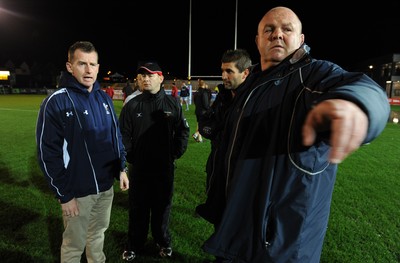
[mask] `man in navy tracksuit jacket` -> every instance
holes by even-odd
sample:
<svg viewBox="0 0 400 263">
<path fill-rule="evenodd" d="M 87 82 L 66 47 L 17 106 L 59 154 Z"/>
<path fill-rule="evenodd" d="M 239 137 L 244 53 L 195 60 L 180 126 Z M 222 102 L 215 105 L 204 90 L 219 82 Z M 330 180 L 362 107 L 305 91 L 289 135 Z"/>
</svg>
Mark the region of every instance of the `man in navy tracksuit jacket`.
<svg viewBox="0 0 400 263">
<path fill-rule="evenodd" d="M 104 234 L 109 224 L 111 208 L 114 193 L 113 188 L 114 179 L 120 180 L 120 186 L 123 191 L 130 187 L 125 168 L 126 154 L 124 148 L 117 118 L 111 98 L 101 89 L 99 84 L 96 80 L 99 66 L 97 51 L 90 42 L 77 42 L 70 47 L 67 65 L 68 72 L 64 72 L 60 78 L 59 89 L 44 100 L 41 105 L 36 128 L 36 136 L 39 164 L 50 186 L 60 203 L 63 211 L 64 226 L 63 241 L 61 248 L 61 262 L 80 262 L 81 256 L 86 247 L 87 262 L 105 262 L 105 256 L 103 252 Z"/>
<path fill-rule="evenodd" d="M 224 133 L 218 149 L 222 154 L 219 159 L 219 188 L 214 189 L 219 197 L 213 200 L 223 200 L 224 209 L 217 228 L 203 246 L 205 251 L 221 258 L 218 262 L 231 263 L 319 263 L 324 239 L 328 224 L 331 201 L 338 164 L 361 145 L 373 141 L 385 128 L 390 112 L 390 108 L 385 91 L 375 82 L 363 73 L 348 72 L 337 65 L 328 61 L 313 59 L 309 53 L 309 47 L 304 44 L 301 23 L 294 12 L 284 7 L 276 7 L 267 12 L 259 24 L 256 42 L 260 55 L 260 64 L 255 68 L 238 91 L 225 119 Z"/>
<path fill-rule="evenodd" d="M 161 85 L 163 81 L 163 77 L 161 69 L 157 63 L 146 63 L 137 70 L 137 78 L 138 84 L 143 93 L 135 97 L 124 106 L 120 115 L 121 132 L 127 153 L 127 160 L 131 164 L 129 177 L 131 184 L 129 191 L 129 217 L 128 242 L 127 247 L 123 254 L 123 260 L 132 261 L 144 246 L 147 238 L 150 223 L 151 225 L 152 235 L 159 248 L 159 254 L 163 257 L 170 257 L 172 253 L 171 244 L 171 238 L 168 227 L 173 191 L 174 172 L 175 168 L 174 162 L 183 155 L 187 147 L 189 132 L 189 127 L 182 110 L 179 100 L 172 96 L 167 95 Z"/>
</svg>

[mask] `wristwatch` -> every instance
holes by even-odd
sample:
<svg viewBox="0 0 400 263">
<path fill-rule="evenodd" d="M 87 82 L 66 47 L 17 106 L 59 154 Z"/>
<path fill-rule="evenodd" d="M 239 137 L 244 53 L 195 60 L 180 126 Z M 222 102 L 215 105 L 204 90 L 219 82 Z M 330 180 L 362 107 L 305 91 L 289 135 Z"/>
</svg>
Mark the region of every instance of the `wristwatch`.
<svg viewBox="0 0 400 263">
<path fill-rule="evenodd" d="M 128 172 L 128 167 L 125 167 L 121 172 L 129 173 Z"/>
</svg>

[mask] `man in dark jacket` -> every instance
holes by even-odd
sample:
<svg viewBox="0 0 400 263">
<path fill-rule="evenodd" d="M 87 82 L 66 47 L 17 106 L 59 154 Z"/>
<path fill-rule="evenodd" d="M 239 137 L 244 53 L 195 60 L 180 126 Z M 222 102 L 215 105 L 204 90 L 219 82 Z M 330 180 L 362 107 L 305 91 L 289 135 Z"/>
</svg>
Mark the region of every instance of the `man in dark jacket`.
<svg viewBox="0 0 400 263">
<path fill-rule="evenodd" d="M 120 115 L 121 131 L 127 154 L 127 159 L 130 164 L 130 178 L 131 186 L 129 190 L 129 218 L 128 243 L 122 258 L 127 261 L 132 261 L 144 246 L 146 242 L 150 223 L 153 238 L 159 247 L 159 253 L 163 258 L 172 256 L 171 238 L 168 228 L 171 207 L 172 203 L 175 161 L 183 155 L 187 148 L 189 133 L 189 127 L 182 110 L 179 100 L 166 94 L 161 86 L 164 78 L 161 69 L 157 63 L 148 62 L 138 67 L 137 74 L 137 80 L 142 93 L 129 101 L 123 108 Z"/>
<path fill-rule="evenodd" d="M 219 177 L 221 187 L 218 194 L 227 201 L 220 224 L 203 246 L 206 251 L 216 256 L 224 258 L 222 262 L 258 263 L 273 262 L 294 262 L 315 263 L 319 262 L 328 222 L 332 195 L 338 164 L 362 145 L 370 142 L 384 130 L 390 113 L 390 108 L 385 91 L 365 74 L 348 72 L 332 62 L 310 58 L 308 46 L 304 44 L 301 21 L 293 11 L 284 7 L 276 7 L 267 12 L 259 23 L 256 42 L 260 55 L 260 65 L 254 69 L 238 92 L 226 119 L 223 138 L 218 150 L 222 153 Z"/>
<path fill-rule="evenodd" d="M 195 112 L 197 123 L 202 116 L 207 113 L 211 106 L 211 101 L 212 95 L 211 91 L 208 86 L 208 85 L 204 80 L 200 79 L 198 79 L 198 87 L 196 92 L 194 96 Z M 198 124 L 197 127 L 196 131 L 192 136 L 196 142 L 203 142 L 202 135 L 200 134 Z"/>
<path fill-rule="evenodd" d="M 62 208 L 64 227 L 63 239 L 61 249 L 61 263 L 80 262 L 82 254 L 86 250 L 87 262 L 105 262 L 106 258 L 103 252 L 104 238 L 104 233 L 109 226 L 112 203 L 114 194 L 113 189 L 114 178 L 120 180 L 120 187 L 123 191 L 128 189 L 129 183 L 125 167 L 125 152 L 120 131 L 118 125 L 118 121 L 111 98 L 101 89 L 99 84 L 96 80 L 99 68 L 97 51 L 91 42 L 78 41 L 69 48 L 66 66 L 68 71 L 62 74 L 59 85 L 60 89 L 46 98 L 41 105 L 36 128 L 36 136 L 39 164 L 51 188 L 54 192 Z"/>
<path fill-rule="evenodd" d="M 207 199 L 205 203 L 196 207 L 196 213 L 215 225 L 219 222 L 223 207 L 224 199 L 220 199 L 217 195 L 218 200 L 212 200 L 215 197 L 213 188 L 219 187 L 213 184 L 219 181 L 214 179 L 217 171 L 215 168 L 219 160 L 217 150 L 220 142 L 220 138 L 223 131 L 225 115 L 236 93 L 237 88 L 244 82 L 251 71 L 252 61 L 248 52 L 244 49 L 226 50 L 221 59 L 221 67 L 223 84 L 218 85 L 219 92 L 207 113 L 201 116 L 198 121 L 199 129 L 200 134 L 204 137 L 211 140 L 211 151 L 207 160 L 206 167 L 207 178 L 206 183 L 206 189 Z"/>
</svg>

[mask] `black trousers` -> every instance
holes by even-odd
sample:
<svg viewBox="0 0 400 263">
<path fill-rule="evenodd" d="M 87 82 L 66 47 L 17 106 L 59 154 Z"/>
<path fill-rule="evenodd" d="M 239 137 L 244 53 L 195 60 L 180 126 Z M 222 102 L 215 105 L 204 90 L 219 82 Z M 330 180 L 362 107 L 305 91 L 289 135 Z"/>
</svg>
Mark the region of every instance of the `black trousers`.
<svg viewBox="0 0 400 263">
<path fill-rule="evenodd" d="M 151 230 L 154 241 L 162 247 L 171 247 L 171 236 L 168 229 L 172 203 L 173 189 L 173 174 L 169 176 L 164 176 L 160 179 L 154 176 L 150 176 L 144 180 L 130 180 L 129 197 L 129 210 L 128 243 L 127 250 L 131 250 L 137 252 L 143 248 L 147 240 L 149 230 L 149 226 L 151 226 Z"/>
</svg>

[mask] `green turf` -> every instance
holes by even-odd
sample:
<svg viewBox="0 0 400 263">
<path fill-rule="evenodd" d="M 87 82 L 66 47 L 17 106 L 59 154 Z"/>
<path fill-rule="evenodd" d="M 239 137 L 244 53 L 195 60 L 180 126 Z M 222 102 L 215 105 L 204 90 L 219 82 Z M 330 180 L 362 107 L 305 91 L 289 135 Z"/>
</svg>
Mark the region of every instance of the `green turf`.
<svg viewBox="0 0 400 263">
<path fill-rule="evenodd" d="M 400 141 L 400 125 L 389 123 L 380 137 L 370 144 L 362 147 L 340 165 L 334 192 L 330 219 L 322 255 L 321 262 L 328 263 L 341 262 L 345 263 L 388 262 L 400 262 L 400 175 L 399 171 Z M 3 228 L 0 232 L 0 262 L 58 262 L 62 230 L 60 207 L 51 193 L 43 176 L 38 167 L 35 152 L 35 124 L 40 103 L 45 96 L 39 95 L 0 95 L 0 224 Z M 177 163 L 174 198 L 170 226 L 173 237 L 174 254 L 172 260 L 162 260 L 157 257 L 155 248 L 150 241 L 145 254 L 138 262 L 178 262 L 199 263 L 213 258 L 201 250 L 202 243 L 212 233 L 212 226 L 194 215 L 194 207 L 204 200 L 205 174 L 204 169 L 210 146 L 209 140 L 197 143 L 190 137 L 187 153 Z M 128 205 L 127 192 L 121 192 L 116 183 L 114 202 L 110 227 L 106 233 L 105 251 L 108 262 L 121 262 L 121 255 L 126 239 L 128 214 L 127 209 Z M 193 133 L 196 126 L 193 104 L 190 111 L 185 113 Z M 122 101 L 114 101 L 118 113 L 122 106 Z"/>
</svg>

